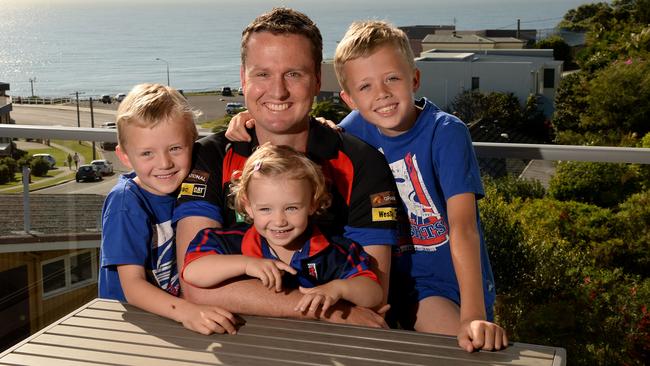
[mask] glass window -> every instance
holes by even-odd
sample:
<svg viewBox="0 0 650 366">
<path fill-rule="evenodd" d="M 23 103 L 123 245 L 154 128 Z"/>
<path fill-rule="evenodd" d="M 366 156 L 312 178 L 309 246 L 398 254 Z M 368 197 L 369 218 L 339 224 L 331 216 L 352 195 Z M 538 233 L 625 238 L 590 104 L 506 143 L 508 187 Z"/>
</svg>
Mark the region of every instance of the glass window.
<svg viewBox="0 0 650 366">
<path fill-rule="evenodd" d="M 78 283 L 93 279 L 93 266 L 91 252 L 86 252 L 76 255 L 72 255 L 70 258 L 70 263 L 71 285 L 75 286 L 74 285 Z"/>
<path fill-rule="evenodd" d="M 62 289 L 66 288 L 66 274 L 65 261 L 63 257 L 59 259 L 42 265 L 43 287 L 43 291 L 44 295 Z"/>
<path fill-rule="evenodd" d="M 544 69 L 544 88 L 555 88 L 555 80 L 554 82 L 555 76 L 555 70 L 553 69 Z"/>
<path fill-rule="evenodd" d="M 474 90 L 480 89 L 479 88 L 479 77 L 472 77 L 472 85 L 471 89 Z"/>
</svg>

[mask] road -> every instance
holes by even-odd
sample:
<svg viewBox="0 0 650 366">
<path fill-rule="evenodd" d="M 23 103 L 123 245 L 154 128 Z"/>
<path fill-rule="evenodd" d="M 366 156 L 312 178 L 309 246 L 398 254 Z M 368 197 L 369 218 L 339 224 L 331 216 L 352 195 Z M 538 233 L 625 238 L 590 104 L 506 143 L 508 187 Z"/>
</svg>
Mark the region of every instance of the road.
<svg viewBox="0 0 650 366">
<path fill-rule="evenodd" d="M 77 118 L 76 105 L 51 106 L 14 104 L 11 113 L 11 118 L 18 124 L 74 127 L 78 125 Z M 113 151 L 102 151 L 103 158 L 113 162 L 115 174 L 105 177 L 103 181 L 97 182 L 78 182 L 72 181 L 45 189 L 39 190 L 33 193 L 44 193 L 107 194 L 114 185 L 120 173 L 127 172 L 128 168 L 121 163 Z M 214 95 L 202 95 L 200 96 L 189 96 L 188 100 L 193 108 L 202 112 L 201 116 L 196 119 L 198 123 L 223 117 L 225 113 L 225 105 L 229 102 L 243 102 L 243 96 L 238 95 L 226 97 Z M 94 126 L 99 128 L 103 122 L 114 121 L 118 103 L 105 104 L 94 102 Z M 91 127 L 91 119 L 88 102 L 80 102 L 80 127 Z"/>
</svg>

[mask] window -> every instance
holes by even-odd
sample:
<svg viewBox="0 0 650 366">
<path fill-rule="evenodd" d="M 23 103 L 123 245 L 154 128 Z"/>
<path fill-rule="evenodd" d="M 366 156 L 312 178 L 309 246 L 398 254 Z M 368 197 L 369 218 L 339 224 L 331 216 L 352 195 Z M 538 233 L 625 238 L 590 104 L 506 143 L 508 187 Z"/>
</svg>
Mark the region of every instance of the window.
<svg viewBox="0 0 650 366">
<path fill-rule="evenodd" d="M 554 83 L 555 75 L 555 70 L 553 69 L 544 69 L 544 78 L 543 82 L 544 88 L 554 88 L 555 86 L 555 81 Z"/>
<path fill-rule="evenodd" d="M 478 90 L 479 88 L 479 77 L 472 77 L 472 83 L 471 90 Z"/>
<path fill-rule="evenodd" d="M 42 273 L 42 289 L 44 298 L 58 295 L 84 286 L 96 282 L 97 267 L 95 250 L 82 251 L 49 260 L 41 263 Z"/>
</svg>

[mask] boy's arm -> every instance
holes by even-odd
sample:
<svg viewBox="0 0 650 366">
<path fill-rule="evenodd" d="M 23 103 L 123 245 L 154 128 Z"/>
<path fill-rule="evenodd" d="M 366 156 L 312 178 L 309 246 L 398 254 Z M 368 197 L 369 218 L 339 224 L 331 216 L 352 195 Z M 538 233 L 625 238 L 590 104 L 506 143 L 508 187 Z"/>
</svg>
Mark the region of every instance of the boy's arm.
<svg viewBox="0 0 650 366">
<path fill-rule="evenodd" d="M 381 306 L 387 304 L 391 263 L 391 246 L 387 245 L 369 245 L 364 247 L 365 252 L 369 255 L 370 264 L 370 268 L 376 275 L 382 290 Z"/>
<path fill-rule="evenodd" d="M 215 306 L 195 305 L 182 298 L 176 297 L 146 281 L 144 267 L 137 265 L 119 265 L 117 268 L 122 288 L 128 303 L 147 311 L 173 320 L 181 323 L 187 328 L 206 335 L 214 332 L 235 334 L 237 321 L 233 314 L 225 310 Z"/>
<path fill-rule="evenodd" d="M 460 327 L 458 335 L 459 346 L 469 351 L 476 349 L 500 349 L 507 346 L 507 337 L 504 330 L 497 325 L 486 321 L 485 307 L 483 292 L 483 283 L 480 259 L 480 239 L 476 221 L 476 201 L 473 193 L 463 193 L 453 196 L 447 200 L 450 232 L 451 254 L 455 273 L 458 280 L 460 292 Z"/>
</svg>

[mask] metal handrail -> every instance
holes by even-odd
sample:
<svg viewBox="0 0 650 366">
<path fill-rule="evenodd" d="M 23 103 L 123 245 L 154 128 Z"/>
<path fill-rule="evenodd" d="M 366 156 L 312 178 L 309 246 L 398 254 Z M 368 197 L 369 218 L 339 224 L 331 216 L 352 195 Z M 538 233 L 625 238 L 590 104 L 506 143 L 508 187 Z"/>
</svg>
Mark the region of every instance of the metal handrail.
<svg viewBox="0 0 650 366">
<path fill-rule="evenodd" d="M 598 162 L 650 164 L 650 148 L 607 147 L 597 146 L 556 145 L 507 143 L 473 142 L 477 157 L 488 158 L 506 158 L 548 160 L 564 160 Z M 61 127 L 26 125 L 16 125 L 0 124 L 0 137 L 74 140 L 117 142 L 116 129 L 94 128 Z M 203 131 L 199 136 L 206 136 L 212 133 Z"/>
</svg>

